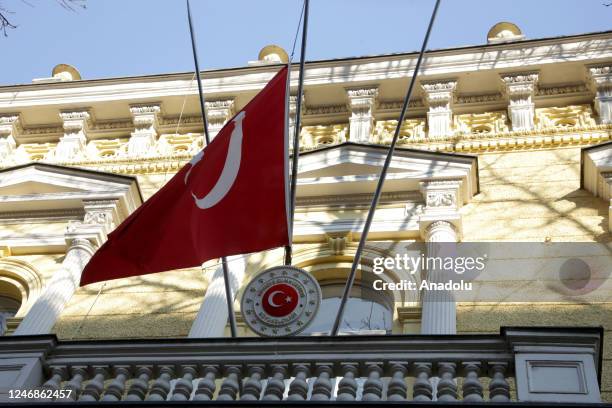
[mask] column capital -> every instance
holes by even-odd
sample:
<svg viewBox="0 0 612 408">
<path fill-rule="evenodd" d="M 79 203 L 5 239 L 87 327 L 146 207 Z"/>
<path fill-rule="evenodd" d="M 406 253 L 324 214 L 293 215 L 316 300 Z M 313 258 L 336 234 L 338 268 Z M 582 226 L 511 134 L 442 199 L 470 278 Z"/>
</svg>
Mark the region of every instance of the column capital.
<svg viewBox="0 0 612 408">
<path fill-rule="evenodd" d="M 0 161 L 5 162 L 13 161 L 11 157 L 16 149 L 16 141 L 23 131 L 21 124 L 21 118 L 19 113 L 8 113 L 0 115 Z"/>
<path fill-rule="evenodd" d="M 424 93 L 426 104 L 432 105 L 452 103 L 455 90 L 458 82 L 457 79 L 445 79 L 441 80 L 437 80 L 421 81 L 421 87 Z"/>
<path fill-rule="evenodd" d="M 87 136 L 92 120 L 92 115 L 89 108 L 72 108 L 74 109 L 60 111 L 59 116 L 62 121 L 62 126 L 65 134 L 61 137 L 54 154 L 55 160 L 60 161 L 70 161 L 78 158 L 84 155 L 86 150 Z"/>
<path fill-rule="evenodd" d="M 612 123 L 612 64 L 609 63 L 603 64 L 587 66 L 588 78 L 591 86 L 595 91 L 595 96 L 594 103 L 595 109 L 598 113 L 600 118 L 600 122 L 604 124 L 608 124 Z"/>
<path fill-rule="evenodd" d="M 221 129 L 234 114 L 235 112 L 234 108 L 235 104 L 234 98 L 230 98 L 228 99 L 222 99 L 209 101 L 205 101 L 205 107 L 207 114 L 207 118 L 209 127 L 209 131 L 211 138 L 214 138 Z"/>
<path fill-rule="evenodd" d="M 428 137 L 433 139 L 448 136 L 453 134 L 452 124 L 453 122 L 453 117 L 452 107 L 454 98 L 453 98 L 457 83 L 457 79 L 444 79 L 432 81 L 421 81 L 421 87 L 423 91 L 425 105 L 429 108 L 427 115 L 428 121 Z"/>
<path fill-rule="evenodd" d="M 131 134 L 128 144 L 128 156 L 150 156 L 155 153 L 154 147 L 157 136 L 157 130 L 159 126 L 159 117 L 161 113 L 161 103 L 140 103 L 130 105 L 129 109 L 132 116 L 132 121 L 134 125 L 135 129 Z"/>
<path fill-rule="evenodd" d="M 74 240 L 81 239 L 89 241 L 93 246 L 98 247 L 102 245 L 107 239 L 107 235 L 118 222 L 117 205 L 117 200 L 91 200 L 84 202 L 84 207 L 85 213 L 82 221 L 70 221 L 66 227 L 65 238 L 69 247 Z"/>
<path fill-rule="evenodd" d="M 528 71 L 530 72 L 506 73 L 501 73 L 500 78 L 505 86 L 505 90 L 510 96 L 527 93 L 532 94 L 535 90 L 535 85 L 537 84 L 539 77 L 539 71 Z"/>
<path fill-rule="evenodd" d="M 374 110 L 376 106 L 379 91 L 377 86 L 370 86 L 368 87 L 346 88 L 348 103 L 348 108 L 351 113 L 349 120 L 350 124 L 349 136 L 351 141 L 365 143 L 369 143 L 370 141 L 374 123 Z"/>
<path fill-rule="evenodd" d="M 534 128 L 535 105 L 532 100 L 534 95 L 539 76 L 539 72 L 535 71 L 511 73 L 502 73 L 500 76 L 503 86 L 502 94 L 507 95 L 509 101 L 508 112 L 512 125 L 512 130 L 530 130 Z"/>
</svg>

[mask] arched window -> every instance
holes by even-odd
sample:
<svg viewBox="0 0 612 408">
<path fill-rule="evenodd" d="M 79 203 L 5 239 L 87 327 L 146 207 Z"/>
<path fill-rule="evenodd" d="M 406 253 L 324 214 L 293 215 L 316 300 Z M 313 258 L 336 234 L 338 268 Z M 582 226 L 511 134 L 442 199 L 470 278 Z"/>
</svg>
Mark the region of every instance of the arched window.
<svg viewBox="0 0 612 408">
<path fill-rule="evenodd" d="M 7 328 L 7 320 L 15 316 L 22 305 L 22 302 L 20 290 L 16 287 L 5 281 L 0 281 L 0 335 L 4 335 Z"/>
<path fill-rule="evenodd" d="M 371 284 L 364 282 L 355 282 L 346 305 L 342 323 L 339 332 L 349 334 L 382 334 L 391 333 L 393 322 L 393 299 L 388 293 L 374 290 Z M 327 334 L 332 328 L 340 303 L 346 281 L 323 281 L 321 285 L 323 299 L 316 317 L 303 333 L 305 335 Z"/>
</svg>

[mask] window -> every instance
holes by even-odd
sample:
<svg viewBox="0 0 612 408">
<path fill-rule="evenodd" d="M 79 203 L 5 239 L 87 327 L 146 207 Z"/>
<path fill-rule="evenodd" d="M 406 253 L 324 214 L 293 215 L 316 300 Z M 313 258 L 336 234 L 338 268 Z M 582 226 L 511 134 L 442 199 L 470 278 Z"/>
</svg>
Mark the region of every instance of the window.
<svg viewBox="0 0 612 408">
<path fill-rule="evenodd" d="M 374 290 L 371 286 L 366 283 L 362 284 L 355 282 L 346 305 L 342 323 L 340 327 L 340 333 L 355 334 L 391 333 L 393 321 L 393 300 L 388 293 Z M 317 315 L 313 321 L 303 333 L 305 335 L 327 334 L 332 328 L 340 303 L 345 284 L 344 280 L 336 282 L 324 283 L 321 286 L 323 299 Z"/>
<path fill-rule="evenodd" d="M 4 335 L 6 331 L 7 321 L 9 318 L 14 317 L 21 306 L 21 301 L 9 296 L 0 293 L 0 335 Z"/>
</svg>

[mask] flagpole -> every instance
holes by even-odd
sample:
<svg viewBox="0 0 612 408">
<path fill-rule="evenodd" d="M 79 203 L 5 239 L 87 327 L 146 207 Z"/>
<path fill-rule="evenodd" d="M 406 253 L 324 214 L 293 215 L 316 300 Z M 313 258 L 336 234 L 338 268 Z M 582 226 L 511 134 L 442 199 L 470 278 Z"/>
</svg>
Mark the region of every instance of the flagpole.
<svg viewBox="0 0 612 408">
<path fill-rule="evenodd" d="M 292 261 L 293 230 L 296 204 L 297 176 L 299 152 L 299 142 L 301 126 L 301 115 L 302 105 L 303 87 L 305 72 L 305 64 L 309 7 L 309 0 L 304 0 L 304 19 L 302 28 L 302 32 L 298 86 L 298 90 L 296 106 L 296 115 L 292 157 L 290 195 L 290 207 L 291 211 L 289 221 L 289 245 L 285 247 L 285 265 L 291 265 Z"/>
<path fill-rule="evenodd" d="M 348 298 L 355 279 L 357 268 L 361 259 L 361 256 L 374 215 L 382 190 L 384 183 L 399 136 L 402 123 L 403 123 L 418 73 L 429 38 L 440 2 L 440 0 L 436 1 L 416 64 L 403 104 L 400 115 L 391 144 L 382 169 L 361 236 L 352 265 L 348 280 L 345 286 L 339 309 L 332 329 L 330 335 L 337 336 Z"/>
<path fill-rule="evenodd" d="M 197 55 L 195 39 L 191 14 L 190 7 L 190 1 L 186 0 L 188 18 L 192 49 L 199 93 L 199 99 L 206 143 L 207 146 L 210 142 L 210 138 L 208 128 L 208 123 L 205 111 L 205 107 L 204 96 L 202 88 L 199 65 Z M 227 307 L 228 311 L 228 317 L 230 325 L 231 337 L 237 337 L 237 330 L 235 317 L 233 307 L 233 297 L 230 285 L 228 267 L 226 258 L 222 256 L 222 265 L 225 289 Z"/>
</svg>

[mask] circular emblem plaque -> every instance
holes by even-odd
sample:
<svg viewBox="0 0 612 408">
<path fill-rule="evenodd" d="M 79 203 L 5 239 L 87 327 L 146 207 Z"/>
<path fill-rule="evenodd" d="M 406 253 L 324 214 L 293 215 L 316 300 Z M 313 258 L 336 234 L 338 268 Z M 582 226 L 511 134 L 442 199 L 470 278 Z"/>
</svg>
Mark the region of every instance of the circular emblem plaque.
<svg viewBox="0 0 612 408">
<path fill-rule="evenodd" d="M 246 323 L 257 334 L 270 337 L 295 335 L 304 330 L 314 318 L 321 302 L 321 290 L 316 280 L 306 271 L 290 266 L 281 266 L 271 268 L 259 274 L 246 286 L 241 303 L 241 310 Z"/>
</svg>

